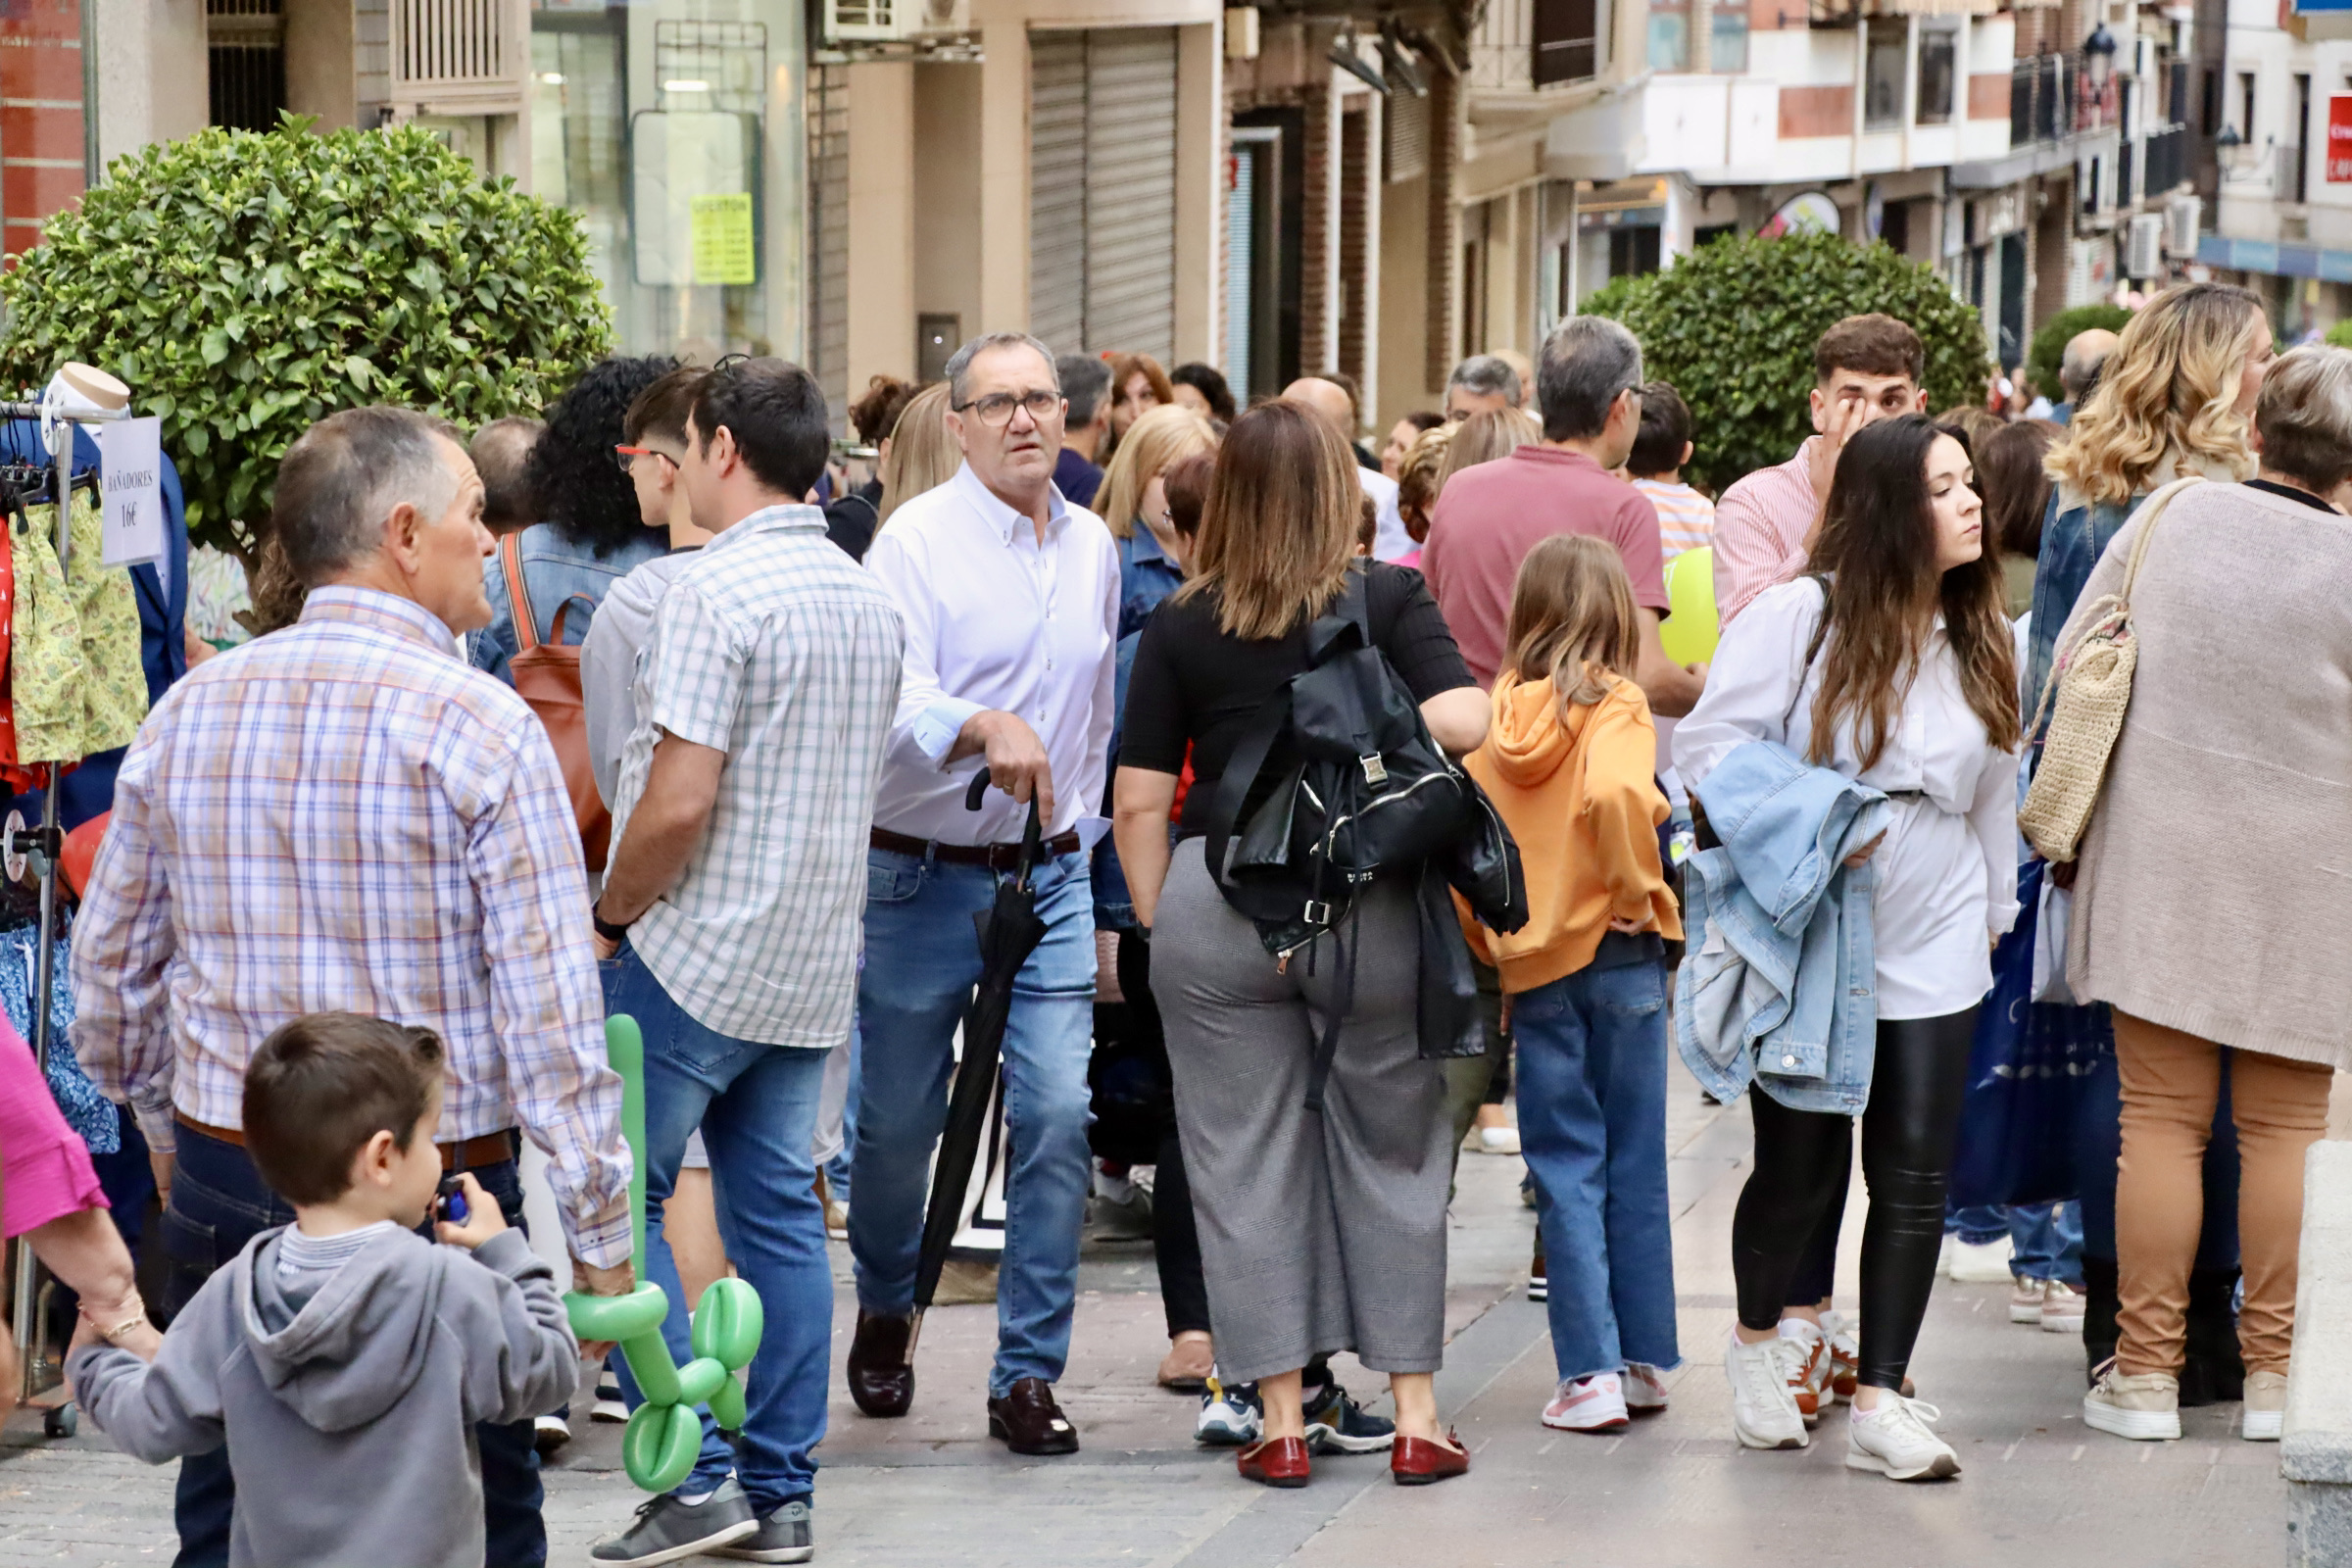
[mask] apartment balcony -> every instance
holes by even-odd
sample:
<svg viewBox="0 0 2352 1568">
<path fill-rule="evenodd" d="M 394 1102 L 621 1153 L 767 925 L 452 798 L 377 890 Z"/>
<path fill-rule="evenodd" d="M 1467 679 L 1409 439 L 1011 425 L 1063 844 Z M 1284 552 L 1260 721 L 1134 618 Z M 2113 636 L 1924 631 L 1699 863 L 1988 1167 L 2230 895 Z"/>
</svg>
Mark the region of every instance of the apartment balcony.
<svg viewBox="0 0 2352 1568">
<path fill-rule="evenodd" d="M 2070 167 L 2084 155 L 2101 157 L 2113 168 L 2118 158 L 2120 94 L 2114 81 L 2095 89 L 2075 58 L 2048 54 L 2014 63 L 2010 98 L 2010 149 L 2003 157 L 1954 166 L 1951 181 L 1958 188 L 1989 190 Z"/>
</svg>

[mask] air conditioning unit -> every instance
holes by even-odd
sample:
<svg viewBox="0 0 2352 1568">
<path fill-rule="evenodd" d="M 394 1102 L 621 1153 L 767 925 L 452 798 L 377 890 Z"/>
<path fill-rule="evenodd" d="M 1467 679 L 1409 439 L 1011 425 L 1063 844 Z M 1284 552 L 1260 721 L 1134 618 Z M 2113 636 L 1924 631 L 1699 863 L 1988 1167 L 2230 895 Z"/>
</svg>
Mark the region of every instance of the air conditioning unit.
<svg viewBox="0 0 2352 1568">
<path fill-rule="evenodd" d="M 917 19 L 928 0 L 824 0 L 825 38 L 828 43 L 893 41 L 915 32 Z"/>
<path fill-rule="evenodd" d="M 2163 272 L 2163 246 L 2166 225 L 2164 215 L 2144 214 L 2131 218 L 2125 253 L 2125 273 L 2132 279 L 2147 279 L 2161 276 Z"/>
<path fill-rule="evenodd" d="M 409 112 L 466 116 L 515 114 L 521 112 L 531 49 L 528 11 L 514 0 L 392 0 L 389 10 L 389 101 Z"/>
<path fill-rule="evenodd" d="M 2193 257 L 2197 251 L 2201 221 L 2201 198 L 2191 193 L 2173 196 L 2166 208 L 2164 248 L 2169 255 L 2180 257 Z"/>
</svg>

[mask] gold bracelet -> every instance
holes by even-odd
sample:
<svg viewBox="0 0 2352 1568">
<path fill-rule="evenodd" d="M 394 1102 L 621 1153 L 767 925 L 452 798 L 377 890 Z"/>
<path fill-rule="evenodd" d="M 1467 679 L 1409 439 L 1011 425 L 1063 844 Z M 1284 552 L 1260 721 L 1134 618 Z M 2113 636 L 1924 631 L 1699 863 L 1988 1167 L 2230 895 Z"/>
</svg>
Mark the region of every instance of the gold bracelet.
<svg viewBox="0 0 2352 1568">
<path fill-rule="evenodd" d="M 141 1297 L 135 1287 L 123 1302 L 129 1314 L 110 1328 L 103 1325 L 90 1314 L 85 1304 L 79 1313 L 96 1328 L 101 1338 L 110 1345 L 119 1347 L 122 1338 L 140 1328 L 150 1326 Z"/>
</svg>

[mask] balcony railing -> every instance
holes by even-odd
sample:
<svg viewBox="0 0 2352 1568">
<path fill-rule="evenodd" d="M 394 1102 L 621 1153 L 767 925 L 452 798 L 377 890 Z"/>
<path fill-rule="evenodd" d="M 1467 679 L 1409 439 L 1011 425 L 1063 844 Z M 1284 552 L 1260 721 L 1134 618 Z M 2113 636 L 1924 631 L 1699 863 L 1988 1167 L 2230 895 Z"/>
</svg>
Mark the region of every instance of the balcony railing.
<svg viewBox="0 0 2352 1568">
<path fill-rule="evenodd" d="M 2189 178 L 2187 129 L 2186 125 L 2174 125 L 2152 133 L 2146 138 L 2143 162 L 2143 185 L 2147 196 L 2156 197 L 2169 193 Z"/>
<path fill-rule="evenodd" d="M 2011 93 L 2011 146 L 2020 147 L 2035 142 L 2054 141 L 2065 135 L 2068 127 L 2066 60 L 2061 56 L 2041 56 L 2018 62 L 2013 66 Z"/>
</svg>

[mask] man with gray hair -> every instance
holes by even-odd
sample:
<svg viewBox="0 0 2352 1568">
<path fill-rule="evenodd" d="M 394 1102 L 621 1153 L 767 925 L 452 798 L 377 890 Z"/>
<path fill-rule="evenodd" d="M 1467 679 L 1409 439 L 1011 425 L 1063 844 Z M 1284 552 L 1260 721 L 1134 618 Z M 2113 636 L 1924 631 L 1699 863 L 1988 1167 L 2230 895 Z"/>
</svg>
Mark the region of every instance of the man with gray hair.
<svg viewBox="0 0 2352 1568">
<path fill-rule="evenodd" d="M 1056 373 L 1067 408 L 1062 445 L 1054 473 L 1054 482 L 1070 503 L 1090 508 L 1105 473 L 1099 460 L 1104 456 L 1110 428 L 1110 368 L 1100 357 L 1070 353 L 1055 359 Z"/>
<path fill-rule="evenodd" d="M 1445 402 L 1446 418 L 1450 422 L 1466 419 L 1476 414 L 1522 406 L 1524 390 L 1519 374 L 1506 360 L 1493 354 L 1481 354 L 1465 359 L 1453 369 L 1447 383 Z"/>
<path fill-rule="evenodd" d="M 257 1234 L 295 1218 L 247 1158 L 241 1127 L 245 1064 L 268 1034 L 304 1013 L 345 1009 L 433 1030 L 449 1053 L 437 1140 L 444 1169 L 469 1171 L 519 1224 L 518 1136 L 545 1150 L 578 1288 L 614 1295 L 631 1289 L 630 1156 L 620 1138 L 620 1084 L 608 1066 L 578 829 L 560 767 L 541 722 L 509 687 L 466 663 L 452 638 L 485 624 L 483 487 L 449 426 L 404 410 L 368 407 L 331 415 L 296 441 L 280 465 L 271 526 L 308 597 L 299 621 L 194 668 L 158 703 L 125 756 L 74 944 L 74 1049 L 102 1090 L 132 1107 L 159 1161 L 170 1232 L 202 1244 L 173 1250 L 165 1306 L 177 1311 Z M 489 1562 L 532 1565 L 547 1555 L 532 1422 L 478 1426 Z M 183 1460 L 175 1502 L 182 1564 L 226 1562 L 235 1488 L 224 1449 Z"/>
<path fill-rule="evenodd" d="M 1045 938 L 1018 973 L 1003 1050 L 1009 1147 L 997 1352 L 987 1391 L 990 1431 L 1020 1454 L 1069 1454 L 1079 1440 L 1052 1394 L 1066 1362 L 1090 1169 L 1088 1078 L 1097 963 L 1087 851 L 1102 832 L 1120 582 L 1116 546 L 1101 518 L 1066 500 L 1052 480 L 1067 413 L 1051 352 L 1026 334 L 997 333 L 966 343 L 950 362 L 948 429 L 965 458 L 955 477 L 897 510 L 866 562 L 900 611 L 906 636 L 899 701 L 887 743 L 868 858 L 865 962 L 858 988 L 860 1088 L 850 1225 L 859 1313 L 846 1370 L 853 1399 L 868 1416 L 903 1416 L 911 1403 L 910 1315 L 930 1159 L 944 1123 L 955 1031 L 981 969 L 973 923 L 1016 866 L 1029 802 L 1037 803 L 1047 856 L 1033 876 Z M 980 810 L 965 809 L 965 790 L 984 761 L 992 787 Z"/>
<path fill-rule="evenodd" d="M 2106 362 L 2120 340 L 2116 332 L 2102 328 L 2090 328 L 2077 334 L 2068 341 L 2063 352 L 2059 377 L 2066 399 L 2052 409 L 2049 418 L 2062 425 L 2068 424 L 2095 388 Z"/>
<path fill-rule="evenodd" d="M 1657 713 L 1674 717 L 1690 711 L 1703 685 L 1703 666 L 1686 670 L 1664 654 L 1657 628 L 1669 605 L 1663 582 L 1661 538 L 1655 511 L 1646 497 L 1609 471 L 1625 464 L 1640 429 L 1643 371 L 1641 345 L 1624 326 L 1605 318 L 1579 316 L 1559 324 L 1543 346 L 1536 380 L 1544 439 L 1496 462 L 1473 466 L 1448 480 L 1435 510 L 1420 563 L 1473 675 L 1491 688 L 1504 655 L 1512 589 L 1520 564 L 1539 541 L 1561 531 L 1589 534 L 1611 542 L 1624 562 L 1642 622 L 1642 647 L 1637 678 Z"/>
</svg>

